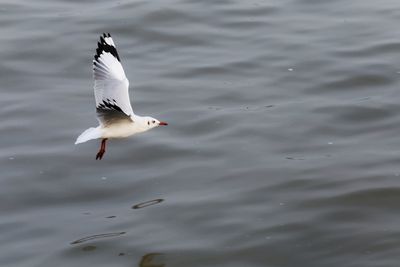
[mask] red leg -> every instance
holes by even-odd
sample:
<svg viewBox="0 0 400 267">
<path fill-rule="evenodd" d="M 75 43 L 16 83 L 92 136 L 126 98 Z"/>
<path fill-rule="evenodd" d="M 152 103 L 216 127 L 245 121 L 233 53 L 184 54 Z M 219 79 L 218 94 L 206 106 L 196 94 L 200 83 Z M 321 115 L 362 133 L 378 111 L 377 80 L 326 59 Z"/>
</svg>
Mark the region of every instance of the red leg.
<svg viewBox="0 0 400 267">
<path fill-rule="evenodd" d="M 107 138 L 103 138 L 105 139 L 102 139 L 100 150 L 98 152 L 96 156 L 96 160 L 101 160 L 105 152 L 106 146 L 106 144 Z"/>
</svg>

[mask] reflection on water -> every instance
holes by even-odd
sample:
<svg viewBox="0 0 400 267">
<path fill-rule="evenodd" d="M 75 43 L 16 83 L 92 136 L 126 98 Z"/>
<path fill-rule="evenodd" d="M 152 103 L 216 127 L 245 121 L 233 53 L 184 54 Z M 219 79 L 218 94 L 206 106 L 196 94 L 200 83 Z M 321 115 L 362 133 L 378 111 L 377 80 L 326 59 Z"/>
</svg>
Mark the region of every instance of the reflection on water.
<svg viewBox="0 0 400 267">
<path fill-rule="evenodd" d="M 159 253 L 150 253 L 143 256 L 139 264 L 139 267 L 162 267 L 166 266 L 165 263 L 159 261 L 162 261 L 162 256 L 165 254 Z"/>
<path fill-rule="evenodd" d="M 73 244 L 77 244 L 85 242 L 90 240 L 104 238 L 119 236 L 124 234 L 127 232 L 117 232 L 115 233 L 111 233 L 99 234 L 85 237 L 72 242 L 70 243 Z"/>
<path fill-rule="evenodd" d="M 93 251 L 97 249 L 97 247 L 92 245 L 88 245 L 90 246 L 86 246 L 81 249 L 84 251 Z"/>
<path fill-rule="evenodd" d="M 132 205 L 132 209 L 138 209 L 154 205 L 160 203 L 164 201 L 164 199 L 155 199 L 153 200 L 152 200 L 140 203 L 133 206 Z"/>
</svg>

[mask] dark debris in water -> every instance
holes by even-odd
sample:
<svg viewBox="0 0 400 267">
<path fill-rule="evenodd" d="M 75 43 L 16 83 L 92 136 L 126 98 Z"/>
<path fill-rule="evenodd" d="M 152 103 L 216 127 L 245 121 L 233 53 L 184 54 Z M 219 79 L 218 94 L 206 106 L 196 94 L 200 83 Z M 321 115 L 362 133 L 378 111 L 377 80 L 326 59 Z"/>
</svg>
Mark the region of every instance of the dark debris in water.
<svg viewBox="0 0 400 267">
<path fill-rule="evenodd" d="M 127 232 L 118 232 L 114 233 L 109 233 L 94 235 L 85 237 L 72 242 L 71 243 L 72 245 L 82 243 L 91 240 L 103 238 L 113 237 L 122 235 L 126 233 Z"/>
<path fill-rule="evenodd" d="M 164 201 L 164 199 L 155 199 L 153 200 L 152 200 L 140 203 L 133 206 L 132 205 L 132 209 L 138 209 L 154 205 L 160 203 Z"/>
</svg>

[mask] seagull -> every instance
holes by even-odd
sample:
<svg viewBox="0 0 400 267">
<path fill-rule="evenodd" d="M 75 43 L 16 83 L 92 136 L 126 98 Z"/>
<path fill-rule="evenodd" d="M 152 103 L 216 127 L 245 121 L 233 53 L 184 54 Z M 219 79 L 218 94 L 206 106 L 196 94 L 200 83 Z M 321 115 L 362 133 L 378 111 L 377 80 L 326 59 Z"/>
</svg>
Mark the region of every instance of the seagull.
<svg viewBox="0 0 400 267">
<path fill-rule="evenodd" d="M 130 103 L 129 94 L 129 82 L 125 75 L 115 44 L 110 34 L 103 33 L 98 44 L 94 57 L 93 64 L 94 91 L 95 97 L 97 118 L 99 122 L 99 126 L 90 128 L 84 131 L 76 140 L 75 145 L 94 139 L 102 139 L 99 151 L 96 156 L 96 160 L 101 160 L 106 150 L 106 141 L 111 138 L 124 138 L 139 133 L 144 132 L 156 127 L 161 126 L 168 125 L 167 123 L 148 116 L 141 116 L 134 114 Z"/>
</svg>

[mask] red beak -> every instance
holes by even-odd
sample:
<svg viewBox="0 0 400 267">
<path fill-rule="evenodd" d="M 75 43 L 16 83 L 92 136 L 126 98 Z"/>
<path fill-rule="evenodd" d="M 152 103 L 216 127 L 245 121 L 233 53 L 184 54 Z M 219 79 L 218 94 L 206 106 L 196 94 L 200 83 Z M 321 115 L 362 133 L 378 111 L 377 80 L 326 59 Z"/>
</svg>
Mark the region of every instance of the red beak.
<svg viewBox="0 0 400 267">
<path fill-rule="evenodd" d="M 165 126 L 169 124 L 165 122 L 164 122 L 161 121 L 159 124 L 161 126 Z"/>
</svg>

